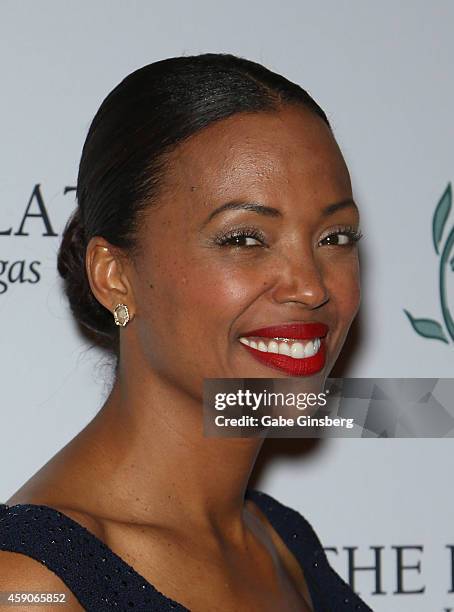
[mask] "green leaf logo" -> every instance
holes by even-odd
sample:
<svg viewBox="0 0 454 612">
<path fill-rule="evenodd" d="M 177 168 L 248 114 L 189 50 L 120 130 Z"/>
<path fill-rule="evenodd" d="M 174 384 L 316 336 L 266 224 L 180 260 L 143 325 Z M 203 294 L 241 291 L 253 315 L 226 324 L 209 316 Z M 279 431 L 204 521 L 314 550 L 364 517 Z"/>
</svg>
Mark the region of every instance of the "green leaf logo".
<svg viewBox="0 0 454 612">
<path fill-rule="evenodd" d="M 444 228 L 452 206 L 452 191 L 451 184 L 449 183 L 436 208 L 433 218 L 432 231 L 433 229 L 433 242 L 436 253 L 439 254 L 439 246 L 442 236 Z"/>
<path fill-rule="evenodd" d="M 436 253 L 440 258 L 439 265 L 439 289 L 440 305 L 444 324 L 444 328 L 439 322 L 432 319 L 424 318 L 415 318 L 404 308 L 404 312 L 409 320 L 412 327 L 417 334 L 425 338 L 436 339 L 448 344 L 454 340 L 454 322 L 448 304 L 446 285 L 446 273 L 449 267 L 454 272 L 454 257 L 449 260 L 451 254 L 454 249 L 454 224 L 443 241 L 443 236 L 445 233 L 446 224 L 452 207 L 452 188 L 449 182 L 435 209 L 432 221 L 432 235 L 434 248 Z"/>
<path fill-rule="evenodd" d="M 414 330 L 421 336 L 427 338 L 437 339 L 447 343 L 449 342 L 444 333 L 442 326 L 436 321 L 429 319 L 415 319 L 408 311 L 404 309 L 404 311 L 408 318 Z"/>
</svg>

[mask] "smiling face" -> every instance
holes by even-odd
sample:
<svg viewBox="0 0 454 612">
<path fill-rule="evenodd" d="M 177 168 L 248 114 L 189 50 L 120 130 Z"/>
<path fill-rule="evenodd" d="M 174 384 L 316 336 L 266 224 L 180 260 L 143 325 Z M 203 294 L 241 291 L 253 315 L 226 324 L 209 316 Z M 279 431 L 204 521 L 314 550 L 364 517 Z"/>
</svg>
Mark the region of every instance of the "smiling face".
<svg viewBox="0 0 454 612">
<path fill-rule="evenodd" d="M 137 238 L 141 251 L 134 260 L 135 327 L 144 357 L 154 371 L 188 392 L 200 396 L 204 378 L 279 378 L 291 375 L 283 369 L 258 360 L 253 350 L 238 340 L 252 330 L 295 322 L 320 322 L 330 327 L 324 342 L 326 358 L 321 370 L 306 377 L 311 385 L 321 389 L 339 353 L 360 302 L 359 271 L 357 247 L 348 232 L 358 230 L 359 216 L 352 200 L 350 179 L 344 160 L 328 126 L 317 116 L 304 108 L 288 106 L 276 112 L 236 115 L 208 127 L 181 144 L 171 155 L 162 192 L 156 205 L 147 210 Z"/>
</svg>

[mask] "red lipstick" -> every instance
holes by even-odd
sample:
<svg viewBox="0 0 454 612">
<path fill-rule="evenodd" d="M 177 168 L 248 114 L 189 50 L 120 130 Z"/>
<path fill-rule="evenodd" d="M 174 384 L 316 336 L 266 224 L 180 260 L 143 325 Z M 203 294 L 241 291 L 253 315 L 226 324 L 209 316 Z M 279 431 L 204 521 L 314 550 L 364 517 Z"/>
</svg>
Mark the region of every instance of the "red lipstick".
<svg viewBox="0 0 454 612">
<path fill-rule="evenodd" d="M 269 338 L 307 339 L 312 339 L 317 337 L 322 338 L 328 333 L 329 327 L 323 323 L 315 322 L 306 323 L 292 323 L 272 326 L 253 330 L 246 333 L 241 333 L 239 337 L 258 336 Z"/>
<path fill-rule="evenodd" d="M 326 350 L 325 337 L 329 330 L 328 326 L 322 323 L 295 323 L 279 325 L 256 329 L 240 335 L 242 337 L 258 336 L 263 338 L 304 340 L 320 338 L 320 347 L 316 354 L 310 357 L 294 358 L 284 354 L 279 354 L 268 352 L 258 350 L 244 344 L 241 345 L 258 361 L 269 367 L 283 371 L 290 376 L 310 376 L 322 370 L 325 365 L 326 355 Z"/>
</svg>

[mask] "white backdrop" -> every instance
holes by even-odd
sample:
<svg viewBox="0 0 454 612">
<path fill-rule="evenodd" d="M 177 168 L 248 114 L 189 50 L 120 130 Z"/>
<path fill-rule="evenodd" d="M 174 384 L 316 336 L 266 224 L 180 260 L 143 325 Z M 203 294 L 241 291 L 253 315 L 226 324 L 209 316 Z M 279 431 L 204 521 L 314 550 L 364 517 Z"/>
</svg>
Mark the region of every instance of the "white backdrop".
<svg viewBox="0 0 454 612">
<path fill-rule="evenodd" d="M 235 53 L 263 63 L 304 86 L 326 110 L 350 168 L 362 216 L 362 307 L 355 329 L 356 342 L 345 346 L 344 356 L 351 354 L 345 375 L 356 377 L 454 377 L 454 343 L 420 337 L 411 327 L 403 309 L 417 317 L 433 319 L 443 325 L 438 286 L 438 258 L 432 245 L 432 217 L 438 201 L 454 174 L 454 82 L 452 74 L 454 55 L 454 2 L 450 1 L 295 0 L 277 3 L 266 0 L 166 2 L 96 0 L 92 1 L 0 1 L 0 55 L 1 77 L 0 116 L 0 245 L 1 387 L 0 500 L 4 501 L 92 418 L 101 405 L 109 383 L 109 367 L 100 351 L 89 349 L 75 331 L 56 273 L 56 254 L 63 226 L 74 205 L 74 193 L 63 194 L 66 186 L 74 186 L 82 145 L 91 119 L 105 95 L 130 71 L 164 57 L 210 51 Z M 451 440 L 330 440 L 302 456 L 282 455 L 269 462 L 255 485 L 304 513 L 321 537 L 338 572 L 348 578 L 348 548 L 354 548 L 356 566 L 372 565 L 375 554 L 380 555 L 381 594 L 374 594 L 376 571 L 358 571 L 355 587 L 376 612 L 445 612 L 454 608 L 451 549 L 454 540 L 452 508 L 454 501 L 451 473 L 453 449 Z M 47 231 L 42 217 L 30 217 L 18 231 L 32 195 L 31 212 L 38 213 L 43 203 L 53 232 Z M 448 290 L 454 315 L 454 274 L 450 272 Z M 416 594 L 397 593 L 399 575 L 402 580 L 401 590 L 422 590 Z M 399 571 L 397 546 L 416 547 L 403 549 Z M 454 225 L 453 211 L 445 228 Z"/>
</svg>

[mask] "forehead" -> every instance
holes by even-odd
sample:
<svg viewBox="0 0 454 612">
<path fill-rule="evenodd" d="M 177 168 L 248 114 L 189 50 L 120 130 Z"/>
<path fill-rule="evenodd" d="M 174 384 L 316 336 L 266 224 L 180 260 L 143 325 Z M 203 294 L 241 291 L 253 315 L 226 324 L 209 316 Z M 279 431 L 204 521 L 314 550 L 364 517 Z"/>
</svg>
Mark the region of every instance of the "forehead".
<svg viewBox="0 0 454 612">
<path fill-rule="evenodd" d="M 299 107 L 287 107 L 279 111 L 238 114 L 209 126 L 180 145 L 171 156 L 167 184 L 183 190 L 221 197 L 238 190 L 283 189 L 310 192 L 319 190 L 321 183 L 325 185 L 324 191 L 350 188 L 350 180 L 344 160 L 329 127 L 314 113 Z"/>
</svg>

